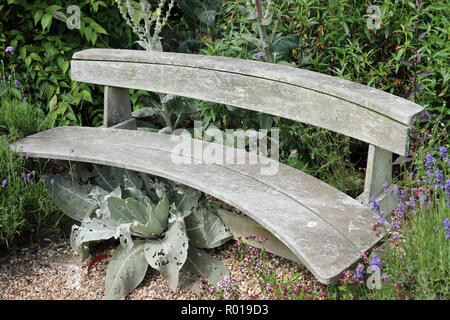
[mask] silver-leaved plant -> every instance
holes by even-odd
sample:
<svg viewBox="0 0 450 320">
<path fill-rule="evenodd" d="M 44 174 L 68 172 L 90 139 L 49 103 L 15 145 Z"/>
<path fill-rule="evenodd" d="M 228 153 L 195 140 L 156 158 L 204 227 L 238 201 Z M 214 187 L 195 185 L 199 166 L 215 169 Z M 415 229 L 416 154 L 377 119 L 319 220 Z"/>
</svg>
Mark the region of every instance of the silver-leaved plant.
<svg viewBox="0 0 450 320">
<path fill-rule="evenodd" d="M 70 240 L 72 248 L 86 260 L 89 256 L 89 243 L 114 238 L 120 240 L 120 244 L 116 249 L 108 265 L 105 282 L 105 299 L 123 299 L 143 281 L 149 265 L 158 271 L 167 282 L 172 290 L 183 287 L 198 289 L 200 278 L 208 279 L 210 283 L 216 282 L 229 272 L 223 263 L 198 248 L 213 248 L 221 245 L 228 241 L 232 235 L 217 215 L 215 206 L 206 200 L 199 191 L 186 186 L 145 174 L 118 168 L 96 165 L 90 166 L 80 165 L 70 179 L 60 176 L 46 177 L 55 181 L 49 187 L 56 203 L 69 217 L 80 222 L 80 225 L 73 225 Z"/>
</svg>

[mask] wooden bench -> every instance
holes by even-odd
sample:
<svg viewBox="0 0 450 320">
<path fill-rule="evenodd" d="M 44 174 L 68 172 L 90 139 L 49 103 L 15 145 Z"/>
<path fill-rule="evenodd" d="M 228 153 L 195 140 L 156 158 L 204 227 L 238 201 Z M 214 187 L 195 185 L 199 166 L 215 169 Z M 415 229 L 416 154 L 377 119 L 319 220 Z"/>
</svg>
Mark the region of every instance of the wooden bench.
<svg viewBox="0 0 450 320">
<path fill-rule="evenodd" d="M 336 281 L 343 271 L 350 267 L 360 258 L 360 254 L 374 246 L 382 238 L 374 233 L 371 226 L 380 219 L 368 207 L 369 199 L 376 196 L 382 209 L 388 214 L 397 203 L 392 188 L 392 153 L 405 156 L 408 152 L 410 126 L 424 110 L 421 106 L 379 90 L 315 72 L 261 62 L 213 56 L 127 50 L 91 49 L 74 54 L 71 66 L 73 80 L 105 86 L 103 128 L 71 127 L 59 127 L 24 138 L 11 146 L 36 157 L 88 162 L 125 168 L 163 177 L 185 184 L 211 195 L 239 209 L 279 242 L 277 253 L 304 264 L 320 282 L 326 284 Z M 260 165 L 216 164 L 213 159 L 206 157 L 193 159 L 193 164 L 174 164 L 171 157 L 177 141 L 169 135 L 133 130 L 136 124 L 132 118 L 128 88 L 157 92 L 215 102 L 252 110 L 325 128 L 369 143 L 369 152 L 364 193 L 356 200 L 323 182 L 291 167 L 279 163 L 277 175 L 262 175 Z M 222 216 L 235 235 L 250 232 L 242 222 L 232 224 L 234 218 Z M 192 145 L 199 144 L 206 148 L 210 143 L 192 138 Z M 388 182 L 388 192 L 383 192 L 383 183 Z M 237 152 L 250 156 L 246 151 L 232 149 Z M 275 161 L 265 157 L 264 163 Z"/>
</svg>

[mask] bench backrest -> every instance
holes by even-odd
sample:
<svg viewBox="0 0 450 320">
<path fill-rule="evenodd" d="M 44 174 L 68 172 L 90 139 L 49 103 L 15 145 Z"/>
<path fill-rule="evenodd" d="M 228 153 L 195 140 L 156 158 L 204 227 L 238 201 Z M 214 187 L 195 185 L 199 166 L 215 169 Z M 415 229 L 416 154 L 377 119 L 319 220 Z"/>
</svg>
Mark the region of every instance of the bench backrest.
<svg viewBox="0 0 450 320">
<path fill-rule="evenodd" d="M 90 49 L 74 54 L 71 67 L 72 79 L 77 81 L 122 88 L 130 88 L 176 95 L 240 107 L 313 125 L 346 135 L 400 155 L 406 155 L 408 150 L 409 129 L 415 118 L 423 111 L 423 107 L 404 99 L 370 87 L 315 72 L 273 64 L 232 58 L 176 53 L 105 49 Z"/>
</svg>

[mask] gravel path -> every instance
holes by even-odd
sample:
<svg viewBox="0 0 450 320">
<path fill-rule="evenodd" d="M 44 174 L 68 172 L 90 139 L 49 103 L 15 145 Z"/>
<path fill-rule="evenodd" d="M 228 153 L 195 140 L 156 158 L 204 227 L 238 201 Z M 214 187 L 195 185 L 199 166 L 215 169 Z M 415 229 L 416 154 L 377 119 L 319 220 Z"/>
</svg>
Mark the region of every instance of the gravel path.
<svg viewBox="0 0 450 320">
<path fill-rule="evenodd" d="M 26 248 L 19 249 L 16 253 L 0 257 L 0 300 L 101 300 L 104 294 L 104 283 L 107 265 L 117 243 L 113 241 L 104 241 L 91 248 L 91 255 L 95 256 L 106 253 L 110 256 L 97 262 L 87 275 L 88 263 L 80 266 L 79 258 L 71 249 L 68 237 L 62 233 L 43 240 L 41 244 Z M 155 300 L 160 299 L 171 300 L 180 299 L 185 300 L 208 299 L 218 299 L 211 295 L 204 295 L 198 296 L 193 292 L 187 289 L 172 292 L 157 271 L 150 268 L 144 280 L 126 299 L 133 300 Z M 234 240 L 223 246 L 212 250 L 207 251 L 222 260 L 231 271 L 231 275 L 239 279 L 241 292 L 252 294 L 260 293 L 259 287 L 255 279 L 248 275 L 241 262 L 235 259 L 231 251 Z M 292 275 L 299 274 L 298 281 L 304 285 L 310 285 L 314 292 L 320 293 L 324 291 L 325 287 L 316 281 L 310 272 L 303 267 L 283 258 L 268 254 L 279 278 Z"/>
</svg>

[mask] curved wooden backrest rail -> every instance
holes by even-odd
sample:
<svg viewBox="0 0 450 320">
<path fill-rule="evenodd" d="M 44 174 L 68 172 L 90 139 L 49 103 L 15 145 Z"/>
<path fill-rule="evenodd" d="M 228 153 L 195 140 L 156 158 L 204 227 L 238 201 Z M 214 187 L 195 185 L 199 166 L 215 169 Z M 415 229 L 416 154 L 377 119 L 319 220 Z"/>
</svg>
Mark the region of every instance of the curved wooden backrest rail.
<svg viewBox="0 0 450 320">
<path fill-rule="evenodd" d="M 370 87 L 315 72 L 268 63 L 223 57 L 161 52 L 152 52 L 132 50 L 89 49 L 74 54 L 71 66 L 72 79 L 77 81 L 122 88 L 131 88 L 170 94 L 230 105 L 286 118 L 335 131 L 401 155 L 406 155 L 408 148 L 409 126 L 418 115 L 423 111 L 423 107 L 404 99 Z"/>
</svg>

